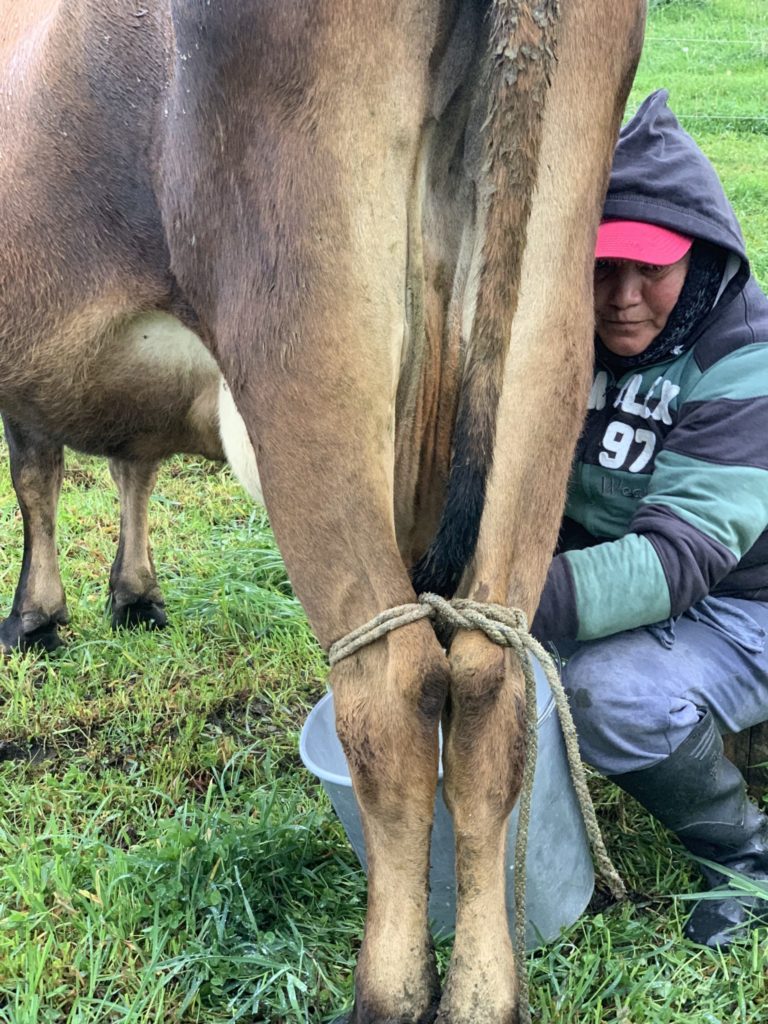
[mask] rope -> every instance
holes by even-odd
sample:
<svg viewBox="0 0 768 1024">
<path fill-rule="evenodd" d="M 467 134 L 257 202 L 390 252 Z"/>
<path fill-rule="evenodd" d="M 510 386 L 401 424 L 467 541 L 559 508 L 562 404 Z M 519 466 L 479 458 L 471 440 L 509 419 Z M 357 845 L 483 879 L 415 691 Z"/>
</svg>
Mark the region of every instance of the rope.
<svg viewBox="0 0 768 1024">
<path fill-rule="evenodd" d="M 329 650 L 329 662 L 332 667 L 338 662 L 396 629 L 426 617 L 434 618 L 434 612 L 426 603 L 396 606 L 381 613 L 367 623 L 351 632 L 331 646 Z"/>
<path fill-rule="evenodd" d="M 434 594 L 424 593 L 418 597 L 418 603 L 402 605 L 385 611 L 332 645 L 328 654 L 331 666 L 397 628 L 427 618 L 458 628 L 482 631 L 493 643 L 513 649 L 519 658 L 524 675 L 526 706 L 525 733 L 526 758 L 519 802 L 519 813 L 515 849 L 515 940 L 518 952 L 518 978 L 521 1024 L 531 1024 L 527 973 L 524 966 L 525 942 L 525 861 L 538 736 L 538 720 L 535 679 L 531 658 L 532 654 L 540 662 L 554 698 L 564 738 L 569 768 L 597 869 L 616 901 L 626 896 L 625 887 L 606 850 L 588 788 L 585 771 L 579 753 L 575 728 L 564 689 L 551 656 L 528 631 L 526 618 L 522 611 L 495 604 L 486 604 L 465 599 L 446 600 Z"/>
</svg>

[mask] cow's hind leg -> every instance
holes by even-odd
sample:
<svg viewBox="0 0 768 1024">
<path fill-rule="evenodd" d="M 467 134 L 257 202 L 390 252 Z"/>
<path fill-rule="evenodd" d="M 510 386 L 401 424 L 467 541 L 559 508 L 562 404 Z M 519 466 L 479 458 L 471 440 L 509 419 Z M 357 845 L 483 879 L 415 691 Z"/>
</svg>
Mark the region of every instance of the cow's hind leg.
<svg viewBox="0 0 768 1024">
<path fill-rule="evenodd" d="M 384 610 L 416 599 L 396 545 L 392 512 L 391 441 L 387 436 L 382 406 L 387 400 L 386 371 L 373 365 L 366 374 L 351 346 L 336 345 L 325 350 L 321 367 L 308 357 L 295 363 L 292 375 L 258 374 L 262 384 L 256 400 L 241 396 L 244 421 L 258 424 L 259 468 L 270 518 L 294 586 L 322 643 L 326 646 Z M 429 845 L 437 778 L 437 728 L 448 683 L 448 663 L 430 625 L 424 621 L 399 629 L 336 664 L 331 673 L 338 733 L 345 750 L 362 818 L 368 862 L 368 904 L 364 938 L 358 962 L 351 1024 L 427 1024 L 434 1019 L 439 998 L 439 985 L 427 920 Z M 359 408 L 344 408 L 342 378 L 354 380 Z M 377 357 L 367 348 L 359 356 L 374 365 Z M 354 365 L 338 365 L 346 352 Z"/>
<path fill-rule="evenodd" d="M 120 534 L 117 553 L 111 569 L 109 586 L 110 590 L 109 604 L 112 628 L 142 625 L 152 628 L 163 628 L 166 624 L 165 603 L 157 581 L 149 540 L 148 503 L 157 478 L 158 466 L 157 461 L 140 461 L 111 458 L 109 462 L 110 472 L 117 486 L 120 500 Z"/>
<path fill-rule="evenodd" d="M 454 949 L 438 1020 L 447 1024 L 516 1024 L 518 1019 L 515 965 L 507 921 L 505 897 L 505 858 L 506 822 L 518 794 L 524 757 L 523 735 L 521 729 L 524 699 L 520 673 L 508 664 L 509 653 L 493 645 L 480 634 L 459 634 L 450 658 L 452 674 L 450 707 L 444 723 L 445 798 L 452 815 L 456 839 L 457 919 Z"/>
<path fill-rule="evenodd" d="M 535 611 L 557 535 L 573 450 L 584 415 L 593 353 L 592 270 L 595 234 L 614 142 L 640 44 L 643 5 L 632 0 L 594 0 L 589 4 L 561 5 L 562 19 L 558 27 L 558 58 L 545 108 L 537 178 L 527 230 L 518 301 L 498 409 L 494 455 L 475 558 L 464 585 L 473 600 L 522 608 L 529 621 Z M 457 925 L 454 951 L 438 1019 L 445 1024 L 514 1024 L 517 1020 L 514 962 L 506 924 L 504 848 L 507 815 L 518 793 L 523 762 L 523 678 L 516 654 L 493 646 L 483 634 L 459 630 L 451 648 L 452 690 L 445 748 L 445 792 L 453 813 L 457 845 Z"/>
<path fill-rule="evenodd" d="M 349 1024 L 427 1024 L 435 1018 L 440 992 L 426 912 L 429 847 L 437 769 L 437 723 L 447 687 L 447 664 L 430 627 L 422 623 L 405 629 L 334 671 L 334 694 L 337 707 L 337 728 L 351 768 L 365 833 L 369 875 L 368 900 L 365 934 L 356 972 L 355 1005 Z"/>
<path fill-rule="evenodd" d="M 59 569 L 56 545 L 56 512 L 63 474 L 63 450 L 61 446 L 51 445 L 9 417 L 2 417 L 9 449 L 12 480 L 23 519 L 24 543 L 22 567 L 10 615 L 0 623 L 0 651 L 41 647 L 50 651 L 59 646 L 58 626 L 68 622 L 68 614 Z"/>
<path fill-rule="evenodd" d="M 260 338 L 253 345 L 249 382 L 231 389 L 255 446 L 266 505 L 292 583 L 322 644 L 326 647 L 386 609 L 416 600 L 396 542 L 393 509 L 393 433 L 391 429 L 396 361 L 391 355 L 390 340 L 402 326 L 399 302 L 402 291 L 391 262 L 356 260 L 358 278 L 329 263 L 324 293 L 336 304 L 301 334 L 302 351 L 290 361 L 289 373 Z M 401 628 L 334 665 L 331 676 L 338 732 L 346 752 L 364 827 L 368 865 L 368 905 L 364 937 L 358 963 L 352 1024 L 428 1024 L 435 1016 L 440 991 L 427 920 L 429 845 L 437 777 L 437 728 L 448 683 L 448 663 L 430 625 L 424 621 Z M 221 330 L 218 336 L 223 370 L 232 380 L 229 337 Z M 360 323 L 370 296 L 384 293 L 385 305 Z M 246 311 L 245 322 L 257 320 Z"/>
<path fill-rule="evenodd" d="M 240 106 L 223 111 L 221 129 L 195 136 L 210 176 L 191 191 L 188 167 L 169 159 L 164 170 L 173 271 L 211 337 L 211 345 L 255 450 L 265 503 L 291 582 L 321 643 L 326 647 L 386 609 L 413 601 L 415 596 L 397 544 L 395 521 L 395 409 L 401 363 L 421 364 L 420 336 L 412 336 L 408 313 L 408 198 L 431 100 L 427 63 L 439 30 L 431 4 L 409 4 L 395 19 L 386 4 L 302 6 L 300 18 L 284 17 L 284 5 L 252 5 L 253 52 L 242 42 L 244 78 L 255 67 L 253 112 L 261 119 L 249 158 L 233 173 L 230 144 L 241 129 L 229 120 Z M 368 908 L 355 985 L 354 1024 L 427 1024 L 435 1018 L 439 989 L 427 918 L 429 843 L 437 778 L 437 727 L 449 678 L 447 660 L 430 625 L 423 621 L 402 628 L 333 666 L 337 724 L 361 810 L 368 862 Z M 181 125 L 190 103 L 180 90 L 171 120 Z M 420 423 L 412 424 L 416 459 Z M 195 18 L 193 46 L 201 39 Z M 220 89 L 216 75 L 204 78 Z"/>
<path fill-rule="evenodd" d="M 344 748 L 361 813 L 368 861 L 368 904 L 364 938 L 358 962 L 351 1024 L 427 1024 L 434 1019 L 439 998 L 439 985 L 427 920 L 429 845 L 437 778 L 437 728 L 448 683 L 448 663 L 430 625 L 424 621 L 399 629 L 336 664 L 331 673 L 338 733 Z M 253 405 L 246 394 L 241 405 L 244 421 L 257 421 L 256 407 L 270 413 L 258 423 L 259 467 L 270 518 L 294 586 L 322 643 L 328 645 L 382 611 L 415 600 L 394 536 L 391 488 L 391 439 L 373 434 L 387 390 L 374 370 L 341 369 L 333 349 L 326 350 L 322 370 L 329 383 L 309 379 L 310 358 L 296 362 L 291 379 L 282 374 L 277 387 L 262 374 L 262 389 Z M 345 373 L 356 381 L 361 405 L 355 416 L 329 393 Z M 303 396 L 300 405 L 289 400 L 291 393 Z"/>
</svg>

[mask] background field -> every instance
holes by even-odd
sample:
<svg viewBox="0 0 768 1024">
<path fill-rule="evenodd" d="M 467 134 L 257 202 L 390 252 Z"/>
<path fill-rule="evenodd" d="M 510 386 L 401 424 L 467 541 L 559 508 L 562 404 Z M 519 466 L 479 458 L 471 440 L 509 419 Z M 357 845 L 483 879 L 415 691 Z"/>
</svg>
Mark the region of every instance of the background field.
<svg viewBox="0 0 768 1024">
<path fill-rule="evenodd" d="M 265 519 L 224 470 L 194 460 L 175 459 L 164 469 L 152 506 L 154 547 L 172 623 L 163 634 L 111 634 L 103 612 L 106 582 L 117 534 L 117 502 L 103 462 L 70 455 L 61 503 L 60 546 L 72 620 L 65 649 L 51 657 L 13 656 L 0 668 L 0 1022 L 14 1024 L 214 1024 L 239 1020 L 320 1024 L 348 1004 L 364 911 L 364 885 L 360 870 L 322 794 L 297 761 L 297 734 L 307 710 L 325 690 L 326 667 L 288 585 Z M 530 957 L 535 1020 L 563 1024 L 754 1024 L 767 1019 L 764 939 L 724 957 L 687 945 L 679 930 L 689 905 L 677 896 L 699 885 L 677 845 L 630 800 L 596 778 L 592 783 L 611 851 L 632 889 L 632 899 L 617 907 L 600 902 L 558 942 Z M 652 4 L 647 44 L 629 110 L 654 88 L 669 87 L 673 109 L 715 162 L 741 219 L 757 277 L 768 287 L 768 5 L 762 0 L 674 0 Z M 0 602 L 9 609 L 21 552 L 21 524 L 0 445 Z"/>
</svg>

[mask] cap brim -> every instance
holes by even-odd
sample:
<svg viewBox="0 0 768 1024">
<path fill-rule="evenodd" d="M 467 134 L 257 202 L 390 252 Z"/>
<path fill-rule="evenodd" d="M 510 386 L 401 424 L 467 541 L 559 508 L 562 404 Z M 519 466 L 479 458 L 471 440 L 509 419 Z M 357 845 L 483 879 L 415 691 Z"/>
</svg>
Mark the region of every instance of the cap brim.
<svg viewBox="0 0 768 1024">
<path fill-rule="evenodd" d="M 598 232 L 595 254 L 595 259 L 623 259 L 663 266 L 672 264 L 681 259 L 691 247 L 693 239 L 665 228 L 645 222 L 620 220 L 606 220 L 601 223 Z"/>
</svg>

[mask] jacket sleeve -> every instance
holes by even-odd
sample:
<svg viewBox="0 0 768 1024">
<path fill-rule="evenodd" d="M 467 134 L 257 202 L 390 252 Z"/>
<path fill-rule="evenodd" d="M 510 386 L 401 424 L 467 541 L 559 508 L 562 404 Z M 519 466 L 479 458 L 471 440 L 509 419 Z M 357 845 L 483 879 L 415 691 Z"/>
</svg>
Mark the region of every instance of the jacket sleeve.
<svg viewBox="0 0 768 1024">
<path fill-rule="evenodd" d="M 537 635 L 547 639 L 593 639 L 679 615 L 704 596 L 738 563 L 768 525 L 768 346 L 755 342 L 733 352 L 702 374 L 681 405 L 678 418 L 657 457 L 648 487 L 624 537 L 556 556 L 551 566 L 533 628 Z"/>
</svg>

